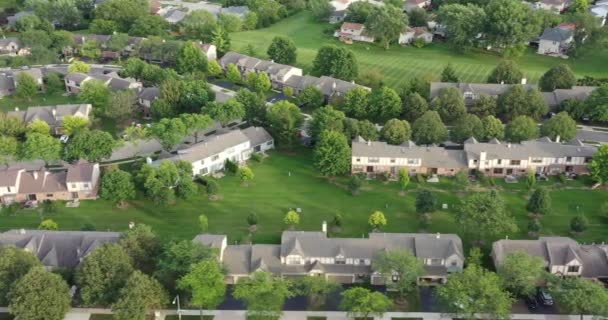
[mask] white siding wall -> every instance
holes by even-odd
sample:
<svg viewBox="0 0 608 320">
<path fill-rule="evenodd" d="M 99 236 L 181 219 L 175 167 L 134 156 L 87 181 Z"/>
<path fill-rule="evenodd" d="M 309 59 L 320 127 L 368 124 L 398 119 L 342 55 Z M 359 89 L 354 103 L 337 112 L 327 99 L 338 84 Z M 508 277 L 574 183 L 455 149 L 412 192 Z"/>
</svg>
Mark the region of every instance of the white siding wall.
<svg viewBox="0 0 608 320">
<path fill-rule="evenodd" d="M 374 159 L 378 159 L 378 162 L 370 162 L 370 157 L 358 157 L 354 156 L 356 157 L 352 157 L 352 165 L 361 165 L 384 166 L 399 166 L 420 167 L 422 164 L 422 160 L 419 158 L 393 158 L 385 157 L 371 158 Z M 411 160 L 414 162 L 409 163 L 407 162 Z"/>
<path fill-rule="evenodd" d="M 199 174 L 204 175 L 216 172 L 222 170 L 226 159 L 230 159 L 236 162 L 240 162 L 248 159 L 250 154 L 251 153 L 247 152 L 250 148 L 250 142 L 248 141 L 225 150 L 217 154 L 198 161 L 192 162 L 193 170 L 193 175 L 197 175 Z M 202 171 L 206 168 L 206 172 Z"/>
</svg>

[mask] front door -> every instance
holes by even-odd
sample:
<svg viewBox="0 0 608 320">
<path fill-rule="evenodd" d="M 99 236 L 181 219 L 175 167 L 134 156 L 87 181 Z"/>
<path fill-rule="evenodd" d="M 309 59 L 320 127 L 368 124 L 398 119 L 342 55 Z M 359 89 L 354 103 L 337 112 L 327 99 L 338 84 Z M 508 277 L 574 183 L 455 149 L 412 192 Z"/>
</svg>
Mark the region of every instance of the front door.
<svg viewBox="0 0 608 320">
<path fill-rule="evenodd" d="M 77 199 L 79 198 L 78 193 L 79 192 L 72 192 L 72 199 Z"/>
<path fill-rule="evenodd" d="M 437 174 L 438 173 L 438 169 L 436 168 L 431 168 L 431 174 Z"/>
<path fill-rule="evenodd" d="M 37 199 L 36 195 L 34 194 L 28 194 L 28 200 L 32 201 L 36 201 Z"/>
<path fill-rule="evenodd" d="M 572 172 L 573 170 L 573 166 L 566 166 L 565 169 L 566 172 Z"/>
<path fill-rule="evenodd" d="M 371 173 L 373 173 L 374 172 L 373 167 L 374 166 L 367 166 L 366 168 L 366 172 Z"/>
<path fill-rule="evenodd" d="M 512 175 L 513 173 L 513 169 L 507 169 L 506 172 L 507 175 Z"/>
</svg>

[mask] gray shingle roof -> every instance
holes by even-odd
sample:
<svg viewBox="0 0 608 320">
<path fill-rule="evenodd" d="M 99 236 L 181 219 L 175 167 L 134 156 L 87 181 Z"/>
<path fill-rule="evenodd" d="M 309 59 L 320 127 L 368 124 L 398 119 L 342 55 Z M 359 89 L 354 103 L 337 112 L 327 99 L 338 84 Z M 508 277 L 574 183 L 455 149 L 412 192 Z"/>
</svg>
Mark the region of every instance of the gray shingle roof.
<svg viewBox="0 0 608 320">
<path fill-rule="evenodd" d="M 74 268 L 89 254 L 103 244 L 108 243 L 117 242 L 121 233 L 111 232 L 60 231 L 32 230 L 11 230 L 0 234 L 0 246 L 12 245 L 29 251 L 35 254 L 45 266 L 49 267 L 70 268 Z"/>
<path fill-rule="evenodd" d="M 182 160 L 184 161 L 193 162 L 210 157 L 227 149 L 248 141 L 249 140 L 246 135 L 239 130 L 235 130 L 206 138 L 202 141 L 186 149 L 180 150 L 178 154 L 168 159 L 174 161 Z"/>
<path fill-rule="evenodd" d="M 461 93 L 470 92 L 476 95 L 481 95 L 496 96 L 504 94 L 507 90 L 515 85 L 512 84 L 502 84 L 480 83 L 463 83 L 441 82 L 430 82 L 430 98 L 432 99 L 438 96 L 441 90 L 445 88 L 455 87 L 461 91 Z M 536 88 L 536 85 L 526 84 L 523 88 L 527 90 Z"/>
<path fill-rule="evenodd" d="M 64 117 L 70 115 L 79 115 L 88 118 L 92 108 L 91 104 L 69 104 L 67 105 L 45 106 L 30 107 L 25 111 L 8 112 L 8 115 L 15 117 L 22 118 L 25 123 L 30 123 L 36 120 L 41 120 L 47 123 L 53 130 L 61 125 Z"/>
<path fill-rule="evenodd" d="M 139 93 L 139 98 L 144 100 L 151 101 L 155 100 L 160 94 L 160 91 L 158 87 L 146 87 L 148 88 L 143 88 Z"/>
<path fill-rule="evenodd" d="M 88 162 L 84 160 L 81 160 L 76 163 L 68 166 L 66 181 L 67 183 L 78 182 L 92 182 L 94 171 L 95 173 L 96 164 Z"/>
<path fill-rule="evenodd" d="M 569 156 L 576 157 L 592 157 L 596 150 L 596 147 L 590 146 L 584 146 L 576 145 L 571 143 L 565 144 L 555 142 L 542 138 L 536 140 L 524 141 L 518 144 L 514 143 L 503 143 L 499 144 L 495 143 L 464 143 L 464 149 L 468 158 L 474 159 L 478 159 L 481 152 L 486 152 L 486 159 L 502 159 L 525 160 L 531 157 L 565 157 Z"/>
<path fill-rule="evenodd" d="M 251 147 L 254 147 L 259 145 L 273 140 L 273 138 L 264 128 L 258 127 L 253 127 L 253 126 L 242 130 L 242 133 L 249 139 Z"/>
<path fill-rule="evenodd" d="M 569 28 L 553 27 L 555 28 L 546 28 L 543 32 L 539 39 L 542 40 L 562 42 L 568 39 L 573 36 L 573 30 Z"/>
</svg>

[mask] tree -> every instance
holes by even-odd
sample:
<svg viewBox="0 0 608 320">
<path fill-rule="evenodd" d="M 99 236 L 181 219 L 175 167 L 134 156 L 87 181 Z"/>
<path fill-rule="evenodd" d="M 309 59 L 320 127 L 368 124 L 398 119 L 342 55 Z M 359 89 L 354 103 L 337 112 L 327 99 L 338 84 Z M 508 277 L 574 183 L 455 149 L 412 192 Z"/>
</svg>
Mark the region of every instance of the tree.
<svg viewBox="0 0 608 320">
<path fill-rule="evenodd" d="M 209 75 L 213 77 L 217 77 L 221 76 L 222 72 L 223 72 L 221 67 L 217 61 L 215 60 L 210 60 L 209 62 L 208 60 L 207 72 Z"/>
<path fill-rule="evenodd" d="M 79 266 L 76 272 L 75 281 L 80 289 L 80 295 L 83 305 L 88 306 L 108 306 L 115 302 L 121 290 L 126 283 L 133 270 L 131 258 L 119 244 L 105 244 L 89 254 Z"/>
<path fill-rule="evenodd" d="M 238 170 L 239 177 L 242 183 L 245 184 L 246 184 L 254 179 L 254 174 L 252 170 L 248 167 L 240 167 Z"/>
<path fill-rule="evenodd" d="M 508 141 L 513 142 L 519 142 L 533 139 L 538 137 L 539 133 L 539 129 L 537 125 L 534 120 L 529 117 L 525 116 L 518 116 L 506 125 L 505 132 L 505 136 Z"/>
<path fill-rule="evenodd" d="M 63 118 L 62 125 L 62 132 L 68 135 L 72 135 L 85 131 L 89 124 L 89 120 L 86 117 L 68 115 Z"/>
<path fill-rule="evenodd" d="M 427 112 L 429 108 L 427 101 L 420 94 L 416 93 L 410 93 L 403 97 L 402 100 L 403 110 L 402 114 L 408 121 L 413 122 Z"/>
<path fill-rule="evenodd" d="M 428 25 L 428 16 L 426 10 L 421 8 L 415 7 L 407 13 L 407 14 L 409 22 L 409 25 L 413 27 L 427 27 Z M 442 82 L 444 82 L 443 79 Z"/>
<path fill-rule="evenodd" d="M 308 301 L 311 306 L 320 307 L 324 304 L 328 295 L 340 289 L 340 285 L 336 282 L 329 280 L 324 277 L 317 277 L 312 276 L 308 277 L 303 277 L 294 283 L 295 291 L 299 295 L 304 295 L 308 297 Z"/>
<path fill-rule="evenodd" d="M 371 316 L 378 316 L 380 317 L 392 307 L 392 303 L 387 296 L 379 292 L 373 292 L 365 288 L 359 287 L 355 287 L 348 289 L 341 293 L 342 299 L 340 305 L 340 309 L 348 312 L 348 315 L 354 319 L 367 319 Z"/>
<path fill-rule="evenodd" d="M 426 144 L 441 143 L 447 138 L 448 134 L 447 129 L 444 124 L 443 124 L 439 115 L 436 111 L 426 111 L 421 117 L 414 121 L 412 128 L 412 136 L 416 143 L 421 144 Z"/>
<path fill-rule="evenodd" d="M 359 23 L 365 23 L 368 19 L 374 9 L 375 9 L 373 3 L 363 2 L 352 3 L 352 6 L 349 5 L 346 9 L 346 15 L 345 20 L 350 22 Z"/>
<path fill-rule="evenodd" d="M 26 139 L 21 148 L 21 158 L 29 160 L 41 159 L 46 162 L 60 159 L 60 155 L 62 150 L 62 146 L 60 141 L 51 136 L 38 133 L 27 134 Z"/>
<path fill-rule="evenodd" d="M 374 261 L 374 270 L 380 273 L 384 278 L 386 285 L 391 289 L 397 291 L 400 298 L 404 299 L 406 295 L 416 289 L 418 278 L 424 275 L 425 271 L 422 262 L 408 250 L 392 250 L 379 253 L 378 257 Z"/>
<path fill-rule="evenodd" d="M 538 187 L 532 195 L 528 203 L 527 208 L 528 211 L 536 214 L 545 215 L 549 213 L 551 209 L 551 200 L 549 192 L 546 188 L 542 187 Z"/>
<path fill-rule="evenodd" d="M 240 83 L 242 78 L 240 72 L 236 66 L 236 65 L 232 64 L 228 64 L 227 68 L 226 69 L 226 78 L 230 81 L 234 83 Z"/>
<path fill-rule="evenodd" d="M 487 82 L 492 83 L 516 84 L 520 84 L 522 77 L 523 79 L 523 74 L 516 64 L 516 63 L 511 60 L 503 60 L 493 69 L 488 77 Z M 501 1 L 503 0 L 496 0 Z"/>
<path fill-rule="evenodd" d="M 470 137 L 474 137 L 480 139 L 484 137 L 483 125 L 481 120 L 476 116 L 472 114 L 466 114 L 455 122 L 453 127 L 450 132 L 450 137 L 453 142 L 461 143 Z"/>
<path fill-rule="evenodd" d="M 203 315 L 203 309 L 215 309 L 224 299 L 226 290 L 226 286 L 224 282 L 224 276 L 222 268 L 216 259 L 206 259 L 191 265 L 189 272 L 178 281 L 178 287 L 191 293 L 192 297 L 191 303 L 200 306 L 201 319 Z"/>
<path fill-rule="evenodd" d="M 605 184 L 608 183 L 608 145 L 601 145 L 598 149 L 589 165 L 590 174 L 595 181 L 601 184 Z"/>
<path fill-rule="evenodd" d="M 571 89 L 576 83 L 576 78 L 574 74 L 568 65 L 564 64 L 560 64 L 548 70 L 539 80 L 539 86 L 542 91 L 546 91 L 550 92 L 556 89 Z"/>
<path fill-rule="evenodd" d="M 518 46 L 525 44 L 533 37 L 539 34 L 540 30 L 539 22 L 535 17 L 533 12 L 529 5 L 521 2 L 506 0 L 491 0 L 485 8 L 486 18 L 486 23 L 485 28 L 487 33 L 487 37 L 490 43 L 499 48 L 506 48 Z"/>
<path fill-rule="evenodd" d="M 581 320 L 584 314 L 592 314 L 598 316 L 604 316 L 608 315 L 608 294 L 602 284 L 594 282 L 584 278 L 572 277 L 564 277 L 559 283 L 551 292 L 554 296 L 556 300 L 564 309 L 564 311 L 570 314 L 580 314 Z"/>
<path fill-rule="evenodd" d="M 539 220 L 539 219 L 534 218 L 536 219 L 531 219 L 528 224 L 528 231 L 529 235 L 535 235 L 539 233 L 542 227 L 542 226 Z"/>
<path fill-rule="evenodd" d="M 405 191 L 406 187 L 409 185 L 410 179 L 409 170 L 406 168 L 400 168 L 398 174 L 398 182 L 400 187 L 402 191 Z"/>
<path fill-rule="evenodd" d="M 64 82 L 62 78 L 62 75 L 56 72 L 49 72 L 44 76 L 43 80 L 45 85 L 46 92 L 50 94 L 57 94 L 65 91 L 65 86 Z"/>
<path fill-rule="evenodd" d="M 497 274 L 484 269 L 476 264 L 469 264 L 463 272 L 455 273 L 451 276 L 448 282 L 438 288 L 437 293 L 438 298 L 450 312 L 470 319 L 474 318 L 474 314 L 487 314 L 488 317 L 495 319 L 505 319 L 509 317 L 513 300 L 508 292 L 503 289 L 502 281 Z"/>
<path fill-rule="evenodd" d="M 240 16 L 236 15 L 237 14 L 225 13 L 220 13 L 218 16 L 218 25 L 228 32 L 228 33 L 241 31 L 243 26 L 243 21 Z"/>
<path fill-rule="evenodd" d="M 152 125 L 150 129 L 150 134 L 158 139 L 161 144 L 165 150 L 169 151 L 183 139 L 187 134 L 187 128 L 183 122 L 180 118 L 173 118 L 171 119 L 165 118 Z"/>
<path fill-rule="evenodd" d="M 46 219 L 42 221 L 38 227 L 39 230 L 46 230 L 57 231 L 59 228 L 58 224 L 54 221 L 51 219 Z"/>
<path fill-rule="evenodd" d="M 273 61 L 277 63 L 291 65 L 295 64 L 297 57 L 297 48 L 292 40 L 286 37 L 281 36 L 277 36 L 273 38 L 273 39 L 267 50 L 267 54 Z"/>
<path fill-rule="evenodd" d="M 271 81 L 266 72 L 256 73 L 251 71 L 247 76 L 247 84 L 254 92 L 261 93 L 268 92 L 271 88 Z"/>
<path fill-rule="evenodd" d="M 36 133 L 44 135 L 50 135 L 51 132 L 50 127 L 47 122 L 44 121 L 39 119 L 37 119 L 27 125 L 28 133 Z"/>
<path fill-rule="evenodd" d="M 555 141 L 559 136 L 562 140 L 566 141 L 570 140 L 576 137 L 577 133 L 577 126 L 575 121 L 569 116 L 567 112 L 562 111 L 548 120 L 541 126 L 540 131 L 542 136 L 546 136 Z"/>
<path fill-rule="evenodd" d="M 133 90 L 121 90 L 116 92 L 111 93 L 110 102 L 106 108 L 102 111 L 104 116 L 118 121 L 127 119 L 133 115 L 135 111 L 137 99 L 137 93 Z"/>
<path fill-rule="evenodd" d="M 230 51 L 231 45 L 231 41 L 228 32 L 223 28 L 218 26 L 213 32 L 212 35 L 212 44 L 216 45 L 217 50 L 218 55 L 223 55 L 226 53 Z"/>
<path fill-rule="evenodd" d="M 18 153 L 19 143 L 15 137 L 5 136 L 0 135 L 0 163 L 5 164 L 9 161 L 17 157 Z"/>
<path fill-rule="evenodd" d="M 15 90 L 15 94 L 19 97 L 23 99 L 28 99 L 26 100 L 31 101 L 32 97 L 37 93 L 39 89 L 39 85 L 33 77 L 27 73 L 20 73 L 17 77 L 17 81 Z"/>
<path fill-rule="evenodd" d="M 248 123 L 252 124 L 259 123 L 263 123 L 266 117 L 266 103 L 265 96 L 251 91 L 247 89 L 240 89 L 236 94 L 234 98 L 244 106 L 245 111 L 244 118 Z"/>
<path fill-rule="evenodd" d="M 281 101 L 268 107 L 266 116 L 267 124 L 275 139 L 283 146 L 289 148 L 293 147 L 298 138 L 298 131 L 303 121 L 303 117 L 298 107 L 287 101 Z"/>
<path fill-rule="evenodd" d="M 313 157 L 314 165 L 321 174 L 325 176 L 333 176 L 345 174 L 350 171 L 351 157 L 351 151 L 346 137 L 340 132 L 325 130 L 320 134 L 318 143 L 315 146 Z"/>
<path fill-rule="evenodd" d="M 466 109 L 463 97 L 459 89 L 452 87 L 448 87 L 440 90 L 438 95 L 431 102 L 431 108 L 439 113 L 444 123 L 450 123 L 458 119 L 466 114 Z"/>
<path fill-rule="evenodd" d="M 284 223 L 291 229 L 295 228 L 299 223 L 300 221 L 300 217 L 298 213 L 295 211 L 291 210 L 287 212 L 283 220 Z"/>
<path fill-rule="evenodd" d="M 244 105 L 238 101 L 234 98 L 230 98 L 223 103 L 213 103 L 208 106 L 207 111 L 210 117 L 219 122 L 224 127 L 234 120 L 241 119 L 246 115 L 246 111 Z"/>
<path fill-rule="evenodd" d="M 115 169 L 107 172 L 103 175 L 101 187 L 101 197 L 114 203 L 119 207 L 123 206 L 125 200 L 133 199 L 135 196 L 135 188 L 132 177 L 130 173 L 119 169 Z"/>
<path fill-rule="evenodd" d="M 445 4 L 440 6 L 438 14 L 438 19 L 446 26 L 447 40 L 451 47 L 460 51 L 466 51 L 476 46 L 477 42 L 476 36 L 484 31 L 484 26 L 486 15 L 482 8 L 471 3 L 467 4 L 454 3 L 452 4 Z"/>
<path fill-rule="evenodd" d="M 207 216 L 203 214 L 199 215 L 199 226 L 202 232 L 204 233 L 208 230 L 209 226 L 209 222 Z"/>
<path fill-rule="evenodd" d="M 9 291 L 15 282 L 20 279 L 33 268 L 41 266 L 40 262 L 36 256 L 30 252 L 21 249 L 14 246 L 5 246 L 0 248 L 0 305 L 8 305 L 9 301 L 8 298 Z"/>
<path fill-rule="evenodd" d="M 243 29 L 246 30 L 252 30 L 256 29 L 258 22 L 258 15 L 254 12 L 250 11 L 244 16 L 243 25 Z"/>
<path fill-rule="evenodd" d="M 503 139 L 504 135 L 504 126 L 500 120 L 493 116 L 487 116 L 482 119 L 482 129 L 483 135 L 480 139 L 487 141 L 493 138 L 499 139 Z"/>
<path fill-rule="evenodd" d="M 426 189 L 422 189 L 422 190 L 416 193 L 416 203 L 415 201 L 416 212 L 420 214 L 427 214 L 432 212 L 436 210 L 437 206 L 437 196 L 430 191 Z"/>
<path fill-rule="evenodd" d="M 357 87 L 350 90 L 345 94 L 344 103 L 342 107 L 346 114 L 352 117 L 359 119 L 364 119 L 370 116 L 368 112 L 370 103 L 370 92 L 364 88 Z M 380 101 L 377 102 L 381 103 Z"/>
<path fill-rule="evenodd" d="M 384 86 L 380 88 L 372 91 L 371 95 L 369 96 L 368 117 L 370 113 L 376 117 L 374 118 L 381 121 L 383 120 L 385 121 L 389 119 L 394 118 L 399 116 L 401 112 L 401 101 L 399 95 L 392 89 L 388 87 Z"/>
<path fill-rule="evenodd" d="M 316 141 L 318 141 L 322 132 L 326 130 L 330 130 L 338 132 L 343 132 L 344 126 L 344 119 L 346 118 L 343 112 L 335 109 L 329 105 L 328 106 L 322 107 L 314 111 L 312 115 L 312 120 L 310 121 L 309 130 L 311 137 Z"/>
<path fill-rule="evenodd" d="M 410 139 L 411 135 L 411 129 L 409 123 L 404 120 L 392 119 L 387 121 L 381 130 L 380 134 L 383 140 L 390 144 L 399 145 L 406 141 Z"/>
<path fill-rule="evenodd" d="M 81 56 L 95 61 L 99 60 L 101 56 L 101 51 L 100 46 L 97 41 L 93 40 L 88 40 L 81 46 L 79 51 Z"/>
<path fill-rule="evenodd" d="M 290 291 L 292 285 L 281 277 L 276 277 L 269 273 L 261 271 L 256 271 L 249 278 L 245 278 L 237 282 L 233 294 L 235 298 L 244 302 L 247 307 L 247 316 L 253 319 L 277 319 L 281 316 L 283 307 L 285 300 L 294 294 Z"/>
<path fill-rule="evenodd" d="M 75 160 L 80 159 L 85 159 L 91 162 L 98 162 L 111 156 L 113 150 L 116 145 L 116 142 L 113 138 L 110 133 L 99 130 L 83 130 L 72 137 L 66 147 L 65 152 L 67 158 Z"/>
<path fill-rule="evenodd" d="M 571 231 L 578 233 L 581 233 L 585 231 L 588 227 L 589 223 L 588 224 L 588 219 L 583 215 L 579 215 L 574 217 L 573 217 L 570 222 L 570 227 Z"/>
<path fill-rule="evenodd" d="M 27 129 L 23 119 L 16 117 L 8 116 L 4 113 L 0 113 L 0 135 L 15 137 L 19 137 L 26 133 Z"/>
<path fill-rule="evenodd" d="M 9 307 L 11 314 L 20 319 L 36 319 L 63 320 L 70 308 L 71 299 L 68 286 L 61 276 L 54 273 L 48 272 L 41 267 L 33 267 L 21 278 L 13 285 L 9 295 Z M 44 303 L 39 302 L 44 301 Z"/>
<path fill-rule="evenodd" d="M 177 56 L 176 66 L 176 70 L 181 74 L 192 73 L 198 71 L 207 72 L 207 59 L 200 48 L 196 46 L 194 42 L 187 41 L 181 48 Z"/>
<path fill-rule="evenodd" d="M 119 31 L 127 32 L 135 21 L 139 18 L 148 14 L 149 10 L 149 6 L 148 2 L 140 0 L 134 1 L 113 0 L 109 0 L 98 6 L 95 10 L 95 17 L 97 18 L 115 21 L 118 25 Z"/>
<path fill-rule="evenodd" d="M 374 8 L 365 23 L 367 29 L 370 34 L 380 41 L 385 49 L 388 50 L 391 42 L 398 38 L 400 33 L 408 23 L 407 16 L 403 13 L 402 8 L 398 8 L 393 6 L 379 6 Z"/>
<path fill-rule="evenodd" d="M 89 29 L 96 34 L 110 35 L 114 32 L 116 32 L 119 28 L 116 22 L 110 20 L 100 19 L 93 19 L 89 25 Z"/>
<path fill-rule="evenodd" d="M 327 19 L 331 13 L 331 12 L 333 8 L 330 4 L 328 0 L 309 0 L 308 3 L 308 8 L 312 13 L 313 16 L 319 21 L 323 21 Z"/>
<path fill-rule="evenodd" d="M 213 249 L 200 243 L 187 240 L 183 240 L 178 242 L 174 241 L 165 244 L 157 262 L 156 271 L 155 276 L 163 283 L 166 288 L 176 288 L 178 280 L 190 272 L 191 266 L 204 260 L 212 260 L 216 258 L 216 254 Z"/>
<path fill-rule="evenodd" d="M 497 112 L 497 100 L 495 97 L 483 94 L 481 94 L 473 103 L 469 108 L 470 113 L 479 116 L 477 117 L 495 116 Z"/>
<path fill-rule="evenodd" d="M 144 320 L 148 318 L 151 310 L 162 308 L 168 299 L 165 291 L 161 284 L 155 279 L 137 270 L 136 270 L 129 277 L 125 285 L 121 290 L 117 301 L 112 306 L 112 311 L 114 312 L 113 319 L 120 320 Z"/>
<path fill-rule="evenodd" d="M 156 36 L 163 36 L 168 32 L 165 30 L 169 29 L 169 25 L 165 19 L 160 16 L 156 15 L 144 15 L 135 20 L 128 32 L 131 36 L 143 37 Z"/>
<path fill-rule="evenodd" d="M 103 81 L 97 80 L 91 80 L 85 82 L 82 86 L 80 93 L 78 95 L 79 99 L 84 103 L 90 103 L 93 107 L 96 113 L 103 114 L 105 110 L 106 110 L 110 103 L 111 94 L 109 89 Z"/>
<path fill-rule="evenodd" d="M 589 0 L 574 0 L 573 2 L 568 9 L 569 11 L 573 12 L 582 13 L 586 13 L 589 9 Z"/>
<path fill-rule="evenodd" d="M 536 288 L 536 283 L 543 278 L 546 272 L 543 259 L 535 256 L 531 256 L 523 251 L 516 251 L 506 256 L 502 264 L 498 266 L 497 271 L 505 286 L 514 296 L 519 297 L 534 295 Z"/>
<path fill-rule="evenodd" d="M 313 62 L 312 73 L 316 75 L 322 75 L 331 76 L 340 79 L 349 81 L 355 79 L 358 73 L 358 67 L 356 58 L 353 52 L 345 48 L 332 45 L 325 45 L 319 49 Z"/>
<path fill-rule="evenodd" d="M 451 63 L 448 63 L 441 73 L 441 82 L 456 82 L 454 83 L 460 82 L 455 70 L 452 65 Z"/>
<path fill-rule="evenodd" d="M 324 104 L 325 98 L 323 94 L 320 89 L 314 86 L 308 86 L 301 91 L 297 98 L 298 103 L 304 107 L 308 109 L 315 109 L 322 106 Z"/>
<path fill-rule="evenodd" d="M 463 227 L 465 233 L 469 234 L 477 241 L 481 241 L 486 240 L 506 234 L 512 233 L 517 231 L 517 226 L 513 217 L 506 209 L 503 200 L 494 192 L 482 192 L 475 193 L 462 200 L 460 205 L 457 208 L 457 220 Z"/>
<path fill-rule="evenodd" d="M 374 230 L 379 230 L 379 229 L 387 224 L 387 220 L 384 215 L 383 212 L 379 211 L 375 211 L 369 216 L 368 223 Z"/>
<path fill-rule="evenodd" d="M 125 251 L 131 258 L 134 267 L 147 273 L 151 274 L 155 268 L 157 258 L 161 251 L 161 242 L 149 226 L 142 224 L 136 224 L 134 227 L 123 234 L 119 242 Z"/>
<path fill-rule="evenodd" d="M 588 112 L 591 119 L 595 121 L 604 122 L 608 122 L 608 84 L 604 84 L 598 88 L 593 91 L 585 101 L 585 108 Z"/>
<path fill-rule="evenodd" d="M 212 32 L 218 27 L 216 18 L 211 12 L 204 10 L 194 10 L 189 13 L 180 21 L 179 26 L 180 31 L 187 39 L 196 39 L 205 42 L 210 42 L 212 39 Z"/>
<path fill-rule="evenodd" d="M 359 130 L 358 134 L 364 139 L 370 141 L 377 140 L 379 135 L 378 136 L 378 131 L 375 124 L 367 120 L 363 120 L 358 122 L 358 130 Z"/>
</svg>

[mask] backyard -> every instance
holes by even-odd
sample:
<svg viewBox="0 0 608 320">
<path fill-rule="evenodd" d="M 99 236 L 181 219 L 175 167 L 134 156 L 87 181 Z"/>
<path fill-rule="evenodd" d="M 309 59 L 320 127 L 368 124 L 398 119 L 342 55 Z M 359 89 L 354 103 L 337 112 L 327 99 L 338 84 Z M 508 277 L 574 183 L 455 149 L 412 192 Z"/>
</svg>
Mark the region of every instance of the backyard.
<svg viewBox="0 0 608 320">
<path fill-rule="evenodd" d="M 68 104 L 79 103 L 77 96 L 67 95 L 63 92 L 59 92 L 57 93 L 48 94 L 46 93 L 39 93 L 34 96 L 29 100 L 20 98 L 15 95 L 6 96 L 0 99 L 0 112 L 4 112 L 13 111 L 17 106 L 22 110 L 24 110 L 31 106 L 45 106 L 63 104 Z"/>
<path fill-rule="evenodd" d="M 285 229 L 282 216 L 290 209 L 302 208 L 300 230 L 321 230 L 322 221 L 331 221 L 335 213 L 340 213 L 344 219 L 342 230 L 337 236 L 363 237 L 370 231 L 367 221 L 369 215 L 376 210 L 384 211 L 389 223 L 383 230 L 389 232 L 421 232 L 459 233 L 459 228 L 453 216 L 453 206 L 467 193 L 480 191 L 479 185 L 464 188 L 452 179 L 444 178 L 438 183 L 411 183 L 405 195 L 400 195 L 397 184 L 369 181 L 363 187 L 359 195 L 353 196 L 346 190 L 344 178 L 332 182 L 318 176 L 312 167 L 311 153 L 307 150 L 299 150 L 297 154 L 274 152 L 260 164 L 251 163 L 256 178 L 251 186 L 243 187 L 235 176 L 227 176 L 220 179 L 220 200 L 209 201 L 203 191 L 194 200 L 178 200 L 177 204 L 160 207 L 147 200 L 141 199 L 130 201 L 128 207 L 120 209 L 103 200 L 82 202 L 79 208 L 59 208 L 57 212 L 44 217 L 54 219 L 63 230 L 78 230 L 86 224 L 92 224 L 99 230 L 124 231 L 130 222 L 149 224 L 165 239 L 191 239 L 199 232 L 198 217 L 202 213 L 209 217 L 209 232 L 229 235 L 229 243 L 247 241 L 249 232 L 246 217 L 253 212 L 259 216 L 258 230 L 253 237 L 254 243 L 279 243 L 281 231 Z M 540 183 L 551 187 L 553 210 L 548 216 L 541 219 L 543 235 L 569 235 L 569 220 L 578 213 L 585 213 L 590 223 L 588 230 L 574 238 L 588 242 L 601 242 L 608 233 L 606 217 L 600 215 L 600 205 L 608 200 L 608 190 L 591 190 L 581 181 L 570 181 L 565 184 L 553 181 Z M 525 238 L 528 219 L 525 207 L 528 193 L 524 182 L 509 185 L 497 180 L 497 188 L 507 204 L 508 208 L 516 217 L 521 231 L 509 238 Z M 431 225 L 423 231 L 414 208 L 415 193 L 421 186 L 436 192 L 440 204 L 448 203 L 448 210 L 439 210 L 432 214 Z M 36 228 L 42 219 L 37 210 L 21 210 L 14 216 L 0 215 L 0 230 L 20 228 Z"/>
<path fill-rule="evenodd" d="M 485 82 L 487 76 L 500 60 L 499 56 L 486 53 L 472 53 L 460 54 L 450 49 L 444 44 L 435 43 L 424 48 L 404 47 L 394 45 L 388 50 L 384 50 L 378 44 L 358 43 L 350 45 L 343 44 L 323 31 L 340 27 L 315 21 L 308 12 L 301 12 L 268 28 L 231 34 L 232 49 L 245 54 L 248 45 L 253 46 L 256 56 L 265 57 L 267 48 L 275 36 L 286 36 L 294 41 L 298 49 L 297 65 L 304 68 L 305 72 L 309 72 L 317 51 L 322 45 L 331 44 L 346 46 L 355 52 L 359 65 L 359 74 L 375 69 L 382 74 L 387 84 L 396 87 L 405 83 L 414 77 L 421 77 L 431 80 L 438 80 L 441 72 L 447 63 L 452 63 L 462 82 Z M 604 63 L 608 56 L 608 50 L 590 50 L 588 54 L 576 60 L 566 60 L 538 55 L 530 49 L 518 62 L 529 82 L 535 83 L 543 73 L 556 64 L 565 63 L 570 65 L 578 76 L 608 76 L 608 64 Z"/>
</svg>

